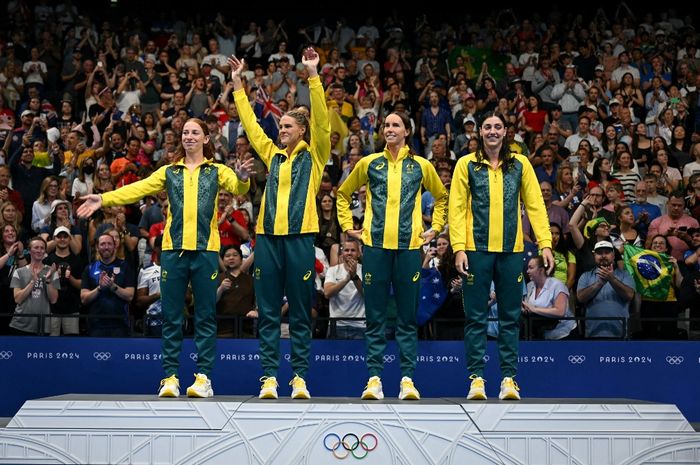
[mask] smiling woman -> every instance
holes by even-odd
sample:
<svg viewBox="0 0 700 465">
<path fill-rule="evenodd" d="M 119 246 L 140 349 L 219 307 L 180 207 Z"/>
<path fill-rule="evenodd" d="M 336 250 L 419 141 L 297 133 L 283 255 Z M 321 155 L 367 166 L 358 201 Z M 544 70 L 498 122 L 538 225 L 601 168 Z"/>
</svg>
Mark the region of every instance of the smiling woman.
<svg viewBox="0 0 700 465">
<path fill-rule="evenodd" d="M 206 123 L 193 117 L 185 123 L 182 133 L 182 144 L 177 150 L 173 162 L 160 168 L 147 178 L 100 195 L 88 195 L 76 213 L 82 217 L 89 216 L 101 207 L 132 204 L 144 197 L 166 191 L 168 196 L 169 210 L 163 235 L 161 262 L 161 297 L 164 320 L 162 331 L 162 361 L 167 377 L 161 381 L 159 397 L 177 397 L 179 393 L 179 382 L 177 377 L 182 341 L 183 304 L 188 284 L 192 283 L 195 305 L 195 344 L 198 352 L 196 380 L 187 390 L 188 397 L 213 397 L 213 391 L 209 377 L 215 357 L 216 320 L 215 316 L 218 264 L 220 241 L 216 211 L 219 187 L 239 195 L 248 191 L 252 160 L 237 164 L 235 173 L 231 168 L 214 162 L 214 149 Z"/>
<path fill-rule="evenodd" d="M 483 375 L 485 363 L 489 291 L 493 280 L 497 297 L 499 324 L 498 344 L 501 370 L 503 375 L 499 399 L 520 400 L 519 389 L 513 378 L 517 372 L 519 325 L 521 311 L 522 261 L 524 246 L 521 215 L 521 202 L 524 204 L 542 254 L 544 270 L 548 273 L 553 272 L 554 260 L 551 249 L 552 242 L 547 213 L 535 172 L 527 157 L 510 151 L 508 144 L 504 142 L 506 131 L 506 123 L 501 113 L 489 112 L 484 115 L 479 132 L 479 144 L 476 151 L 460 159 L 457 163 L 451 186 L 449 206 L 450 238 L 454 252 L 457 271 L 463 275 L 463 301 L 466 320 L 465 333 L 465 346 L 467 350 L 467 364 L 472 380 L 467 398 L 471 400 L 486 400 Z"/>
<path fill-rule="evenodd" d="M 397 318 L 396 337 L 401 353 L 401 378 L 399 400 L 416 400 L 421 397 L 412 380 L 416 364 L 417 330 L 416 316 L 419 298 L 421 266 L 420 247 L 430 242 L 444 228 L 446 216 L 447 192 L 431 163 L 412 152 L 406 141 L 411 137 L 410 120 L 406 114 L 395 112 L 386 117 L 383 132 L 387 144 L 383 152 L 372 154 L 359 160 L 338 191 L 337 203 L 339 222 L 344 232 L 364 243 L 363 262 L 365 305 L 367 321 L 367 361 L 370 377 L 361 398 L 368 400 L 378 400 L 384 397 L 380 376 L 383 369 L 383 356 L 386 345 L 385 333 L 388 293 L 392 285 L 397 302 Z M 354 229 L 350 205 L 352 194 L 362 186 L 367 186 L 367 207 L 362 230 Z M 435 198 L 432 226 L 428 231 L 423 231 L 421 199 L 421 186 L 425 186 Z"/>
<path fill-rule="evenodd" d="M 285 296 L 289 306 L 292 369 L 295 375 L 290 383 L 293 387 L 291 396 L 295 399 L 309 399 L 310 395 L 304 379 L 308 371 L 311 340 L 311 299 L 313 294 L 315 254 L 313 244 L 319 225 L 315 196 L 320 186 L 323 171 L 330 154 L 330 127 L 324 94 L 317 70 L 319 56 L 313 48 L 306 48 L 301 61 L 309 74 L 311 114 L 302 108 L 290 110 L 280 118 L 279 129 L 280 148 L 267 137 L 255 118 L 241 80 L 243 61 L 233 57 L 228 59 L 234 90 L 234 98 L 242 124 L 251 144 L 269 170 L 268 177 L 257 223 L 257 238 L 255 250 L 255 293 L 258 300 L 260 349 L 263 374 L 259 398 L 276 399 L 278 383 L 276 378 L 280 360 L 279 346 L 281 309 Z"/>
</svg>

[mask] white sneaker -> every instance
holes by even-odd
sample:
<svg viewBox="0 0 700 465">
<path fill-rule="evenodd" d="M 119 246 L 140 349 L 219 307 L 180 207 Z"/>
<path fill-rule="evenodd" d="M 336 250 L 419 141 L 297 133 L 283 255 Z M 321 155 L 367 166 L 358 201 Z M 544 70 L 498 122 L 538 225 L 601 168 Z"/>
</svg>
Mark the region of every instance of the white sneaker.
<svg viewBox="0 0 700 465">
<path fill-rule="evenodd" d="M 512 377 L 504 377 L 501 383 L 499 397 L 499 399 L 504 400 L 520 400 L 519 387 Z"/>
<path fill-rule="evenodd" d="M 259 379 L 263 384 L 260 389 L 259 398 L 262 399 L 278 399 L 277 389 L 278 385 L 276 377 L 268 377 L 264 376 Z"/>
<path fill-rule="evenodd" d="M 485 391 L 485 381 L 481 376 L 471 375 L 470 378 L 472 381 L 470 385 L 470 389 L 467 396 L 467 400 L 486 400 L 487 398 Z"/>
<path fill-rule="evenodd" d="M 179 397 L 179 381 L 176 375 L 172 375 L 169 377 L 161 380 L 158 396 L 161 397 Z"/>
<path fill-rule="evenodd" d="M 420 400 L 420 395 L 411 378 L 405 376 L 401 379 L 400 386 L 400 392 L 398 396 L 399 400 Z"/>
<path fill-rule="evenodd" d="M 381 379 L 377 376 L 370 377 L 361 397 L 362 400 L 380 400 L 384 398 L 382 387 Z"/>
<path fill-rule="evenodd" d="M 195 381 L 187 390 L 187 397 L 205 398 L 209 398 L 215 396 L 212 388 L 211 381 L 206 375 L 195 373 Z"/>
<path fill-rule="evenodd" d="M 291 397 L 293 399 L 310 399 L 310 394 L 306 386 L 305 380 L 297 375 L 288 383 L 293 387 Z"/>
</svg>

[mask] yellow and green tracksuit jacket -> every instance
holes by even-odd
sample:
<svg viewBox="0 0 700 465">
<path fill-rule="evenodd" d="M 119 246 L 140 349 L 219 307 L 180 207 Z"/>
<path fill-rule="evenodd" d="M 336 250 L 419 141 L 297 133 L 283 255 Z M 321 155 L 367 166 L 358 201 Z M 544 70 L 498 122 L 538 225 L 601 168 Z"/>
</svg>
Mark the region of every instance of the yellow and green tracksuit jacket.
<svg viewBox="0 0 700 465">
<path fill-rule="evenodd" d="M 496 170 L 492 169 L 488 160 L 478 160 L 474 152 L 459 159 L 456 165 L 451 186 L 449 202 L 449 219 L 451 244 L 454 251 L 522 252 L 524 250 L 521 211 L 521 199 L 523 201 L 540 249 L 552 247 L 551 233 L 549 229 L 549 221 L 537 177 L 527 157 L 516 153 L 511 153 L 512 161 L 504 172 L 502 161 Z"/>
<path fill-rule="evenodd" d="M 316 205 L 316 194 L 320 186 L 323 170 L 330 155 L 330 127 L 324 93 L 319 77 L 309 78 L 311 106 L 310 125 L 310 144 L 300 140 L 289 157 L 284 149 L 279 149 L 258 124 L 243 88 L 234 92 L 234 97 L 242 124 L 253 147 L 267 167 L 269 174 L 262 200 L 256 230 L 256 234 L 285 235 L 289 234 L 316 233 L 320 230 Z"/>
<path fill-rule="evenodd" d="M 367 184 L 367 208 L 365 213 L 362 238 L 365 245 L 388 249 L 418 249 L 423 243 L 421 236 L 423 229 L 421 202 L 421 186 L 425 186 L 435 198 L 432 229 L 439 233 L 445 225 L 448 193 L 432 165 L 424 157 L 410 155 L 407 145 L 400 150 L 395 162 L 387 149 L 382 152 L 369 155 L 360 160 L 338 190 L 337 197 L 337 206 L 339 223 L 343 231 L 353 228 L 350 204 L 352 193 L 361 186 Z"/>
<path fill-rule="evenodd" d="M 174 164 L 163 166 L 146 178 L 113 191 L 102 194 L 102 206 L 126 205 L 131 204 L 148 195 L 154 195 L 161 191 L 166 190 L 169 201 L 169 206 L 162 246 L 162 250 L 220 251 L 220 240 L 217 217 L 218 203 L 218 192 L 220 187 L 236 194 L 246 193 L 250 185 L 249 181 L 241 182 L 231 168 L 207 159 L 193 171 L 187 169 L 182 160 Z"/>
</svg>

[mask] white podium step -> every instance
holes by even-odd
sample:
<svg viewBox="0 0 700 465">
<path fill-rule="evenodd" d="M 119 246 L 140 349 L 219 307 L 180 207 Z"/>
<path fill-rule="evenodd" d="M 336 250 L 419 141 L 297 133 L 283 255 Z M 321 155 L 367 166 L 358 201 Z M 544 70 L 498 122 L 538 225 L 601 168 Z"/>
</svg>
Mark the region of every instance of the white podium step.
<svg viewBox="0 0 700 465">
<path fill-rule="evenodd" d="M 348 464 L 361 459 L 364 464 L 401 465 L 439 464 L 480 465 L 583 465 L 700 464 L 700 437 L 674 405 L 615 399 L 524 399 L 519 402 L 490 401 L 469 403 L 463 399 L 448 398 L 406 402 L 395 400 L 365 402 L 352 398 L 315 398 L 309 401 L 261 401 L 256 398 L 223 396 L 212 399 L 160 399 L 152 396 L 88 395 L 74 394 L 28 401 L 0 433 L 0 464 L 195 464 L 218 465 L 244 464 L 301 465 L 336 464 L 343 458 Z"/>
</svg>

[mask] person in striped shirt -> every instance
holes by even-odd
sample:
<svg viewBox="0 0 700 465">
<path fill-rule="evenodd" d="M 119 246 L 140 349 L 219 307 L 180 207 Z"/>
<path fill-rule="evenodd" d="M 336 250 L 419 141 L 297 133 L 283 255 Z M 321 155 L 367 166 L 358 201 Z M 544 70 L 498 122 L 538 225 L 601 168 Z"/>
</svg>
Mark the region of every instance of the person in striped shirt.
<svg viewBox="0 0 700 465">
<path fill-rule="evenodd" d="M 382 130 L 387 144 L 383 151 L 366 156 L 360 160 L 338 191 L 337 207 L 339 222 L 343 231 L 364 243 L 363 256 L 363 286 L 365 295 L 367 360 L 370 377 L 361 399 L 380 399 L 384 397 L 380 376 L 383 368 L 383 355 L 385 346 L 386 307 L 390 286 L 393 286 L 398 308 L 396 338 L 400 351 L 401 381 L 399 399 L 406 400 L 420 399 L 420 395 L 412 380 L 416 363 L 417 329 L 416 317 L 420 287 L 421 264 L 420 247 L 428 243 L 442 231 L 446 219 L 447 191 L 430 162 L 412 151 L 407 143 L 411 135 L 411 125 L 407 114 L 394 112 L 387 116 Z M 363 185 L 367 186 L 367 206 L 362 230 L 354 230 L 350 205 L 352 194 Z M 435 199 L 431 230 L 423 231 L 421 196 L 421 186 L 428 189 Z"/>
<path fill-rule="evenodd" d="M 282 116 L 279 123 L 279 147 L 267 136 L 256 120 L 241 80 L 244 62 L 234 57 L 229 58 L 235 101 L 241 121 L 251 144 L 269 171 L 256 228 L 254 282 L 259 314 L 259 331 L 261 362 L 264 373 L 259 398 L 277 399 L 277 373 L 280 362 L 279 346 L 281 309 L 285 295 L 289 306 L 292 369 L 295 375 L 291 381 L 292 389 L 291 397 L 295 399 L 309 399 L 310 395 L 304 379 L 308 373 L 311 341 L 311 309 L 315 278 L 315 260 L 314 239 L 319 230 L 316 195 L 320 187 L 323 171 L 331 152 L 330 141 L 330 126 L 323 88 L 317 70 L 319 56 L 313 48 L 306 48 L 301 61 L 309 73 L 309 87 L 311 103 L 311 115 L 301 109 L 293 109 Z"/>
<path fill-rule="evenodd" d="M 181 145 L 177 149 L 173 162 L 163 166 L 144 179 L 103 194 L 88 194 L 77 212 L 79 216 L 86 217 L 103 207 L 131 204 L 149 195 L 156 195 L 163 190 L 167 192 L 169 207 L 163 236 L 161 259 L 161 298 L 164 321 L 162 331 L 162 361 L 167 377 L 160 382 L 159 397 L 179 397 L 179 381 L 177 377 L 180 353 L 182 348 L 185 293 L 191 282 L 195 304 L 195 343 L 198 354 L 197 364 L 199 372 L 195 374 L 195 383 L 186 390 L 189 397 L 213 397 L 210 377 L 216 353 L 216 297 L 220 242 L 217 217 L 219 188 L 239 194 L 248 192 L 252 160 L 238 164 L 236 172 L 227 166 L 214 162 L 215 149 L 206 124 L 199 119 L 191 118 L 183 126 Z M 106 288 L 100 292 L 116 292 Z"/>
<path fill-rule="evenodd" d="M 513 379 L 517 370 L 519 323 L 521 311 L 522 266 L 524 249 L 521 212 L 521 198 L 524 204 L 549 274 L 554 271 L 554 260 L 551 249 L 552 242 L 547 213 L 536 175 L 527 157 L 511 152 L 504 142 L 507 124 L 500 114 L 489 112 L 483 118 L 479 133 L 479 144 L 476 151 L 457 161 L 450 190 L 449 211 L 450 238 L 455 255 L 455 267 L 463 276 L 463 299 L 465 314 L 465 345 L 467 349 L 467 364 L 472 380 L 467 398 L 471 400 L 486 400 L 483 376 L 487 334 L 488 305 L 490 285 L 494 280 L 499 313 L 499 333 L 498 340 L 501 370 L 504 376 L 499 398 L 519 400 L 518 388 Z"/>
</svg>

